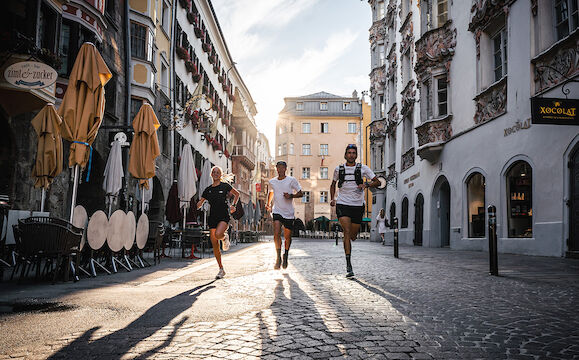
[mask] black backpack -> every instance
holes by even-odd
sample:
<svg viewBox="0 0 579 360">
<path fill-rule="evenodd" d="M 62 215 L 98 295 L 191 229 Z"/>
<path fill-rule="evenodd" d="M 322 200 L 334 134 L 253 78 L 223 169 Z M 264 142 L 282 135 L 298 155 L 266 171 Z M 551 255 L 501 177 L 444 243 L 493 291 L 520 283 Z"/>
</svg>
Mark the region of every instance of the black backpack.
<svg viewBox="0 0 579 360">
<path fill-rule="evenodd" d="M 354 175 L 355 179 L 353 180 L 345 180 L 346 173 L 345 172 L 345 168 L 344 164 L 340 165 L 339 168 L 339 174 L 338 187 L 341 188 L 344 182 L 347 181 L 355 181 L 357 185 L 359 185 L 363 183 L 363 181 L 361 171 L 361 163 L 357 163 L 355 168 Z"/>
<path fill-rule="evenodd" d="M 242 204 L 240 200 L 238 200 L 236 206 L 236 211 L 230 215 L 236 220 L 237 220 L 241 219 L 244 215 L 245 214 L 244 211 Z"/>
</svg>

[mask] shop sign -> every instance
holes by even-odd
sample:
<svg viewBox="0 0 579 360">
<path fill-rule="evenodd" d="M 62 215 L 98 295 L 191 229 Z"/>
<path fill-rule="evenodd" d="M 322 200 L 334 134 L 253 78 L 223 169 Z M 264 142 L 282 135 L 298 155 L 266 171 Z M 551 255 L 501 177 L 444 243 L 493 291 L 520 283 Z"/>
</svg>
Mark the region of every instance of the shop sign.
<svg viewBox="0 0 579 360">
<path fill-rule="evenodd" d="M 504 129 L 504 137 L 508 136 L 517 132 L 521 130 L 529 129 L 531 126 L 531 119 L 527 119 L 523 121 L 517 120 L 514 126 L 510 127 Z"/>
<path fill-rule="evenodd" d="M 24 62 L 19 62 L 11 65 L 5 70 L 4 75 L 7 82 L 19 88 L 28 89 L 41 89 L 52 85 L 57 81 L 58 73 L 53 68 L 43 63 L 39 62 L 26 61 Z"/>
<path fill-rule="evenodd" d="M 537 97 L 535 98 L 531 98 L 531 104 L 532 124 L 547 124 L 570 125 L 579 125 L 579 119 L 578 115 L 579 101 L 578 99 L 570 99 L 544 98 Z"/>
</svg>

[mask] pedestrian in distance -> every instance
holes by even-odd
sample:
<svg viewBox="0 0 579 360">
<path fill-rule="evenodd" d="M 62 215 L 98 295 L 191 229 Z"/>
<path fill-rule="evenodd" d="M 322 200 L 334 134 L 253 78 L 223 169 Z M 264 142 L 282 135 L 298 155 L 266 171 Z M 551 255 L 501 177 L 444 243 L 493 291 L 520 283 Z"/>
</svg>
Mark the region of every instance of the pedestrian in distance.
<svg viewBox="0 0 579 360">
<path fill-rule="evenodd" d="M 302 197 L 303 193 L 298 181 L 294 177 L 286 175 L 287 165 L 284 161 L 278 161 L 276 165 L 278 176 L 269 180 L 270 190 L 266 206 L 267 211 L 272 210 L 272 199 L 273 201 L 273 211 L 272 211 L 274 230 L 274 240 L 276 251 L 276 262 L 273 269 L 280 269 L 281 265 L 285 270 L 288 265 L 288 259 L 291 242 L 291 233 L 294 226 L 294 221 L 295 217 L 294 212 L 293 199 Z M 285 242 L 285 251 L 283 255 L 283 264 L 281 258 L 281 253 L 282 239 L 281 235 L 282 229 L 282 225 Z"/>
<path fill-rule="evenodd" d="M 381 244 L 385 246 L 385 241 L 384 237 L 386 232 L 387 226 L 389 226 L 388 221 L 386 218 L 385 213 L 385 209 L 381 208 L 378 215 L 376 219 L 377 220 L 377 224 L 378 231 L 381 237 Z"/>
<path fill-rule="evenodd" d="M 239 200 L 239 192 L 230 185 L 233 178 L 233 174 L 223 174 L 222 169 L 218 166 L 214 166 L 211 170 L 212 184 L 206 188 L 197 204 L 198 210 L 202 207 L 205 201 L 209 201 L 210 211 L 208 219 L 208 223 L 210 231 L 210 237 L 214 253 L 219 269 L 216 279 L 221 279 L 226 275 L 222 264 L 219 242 L 222 241 L 223 250 L 227 251 L 230 245 L 229 236 L 227 232 L 230 219 L 230 213 L 236 212 L 236 205 Z M 227 198 L 230 194 L 234 197 L 233 204 L 228 207 Z"/>
<path fill-rule="evenodd" d="M 354 276 L 351 260 L 351 241 L 355 241 L 361 225 L 365 206 L 364 197 L 364 190 L 373 187 L 377 187 L 380 183 L 377 177 L 369 167 L 356 162 L 358 154 L 356 144 L 349 144 L 346 148 L 344 156 L 346 163 L 336 167 L 334 171 L 333 180 L 330 187 L 330 206 L 336 206 L 336 213 L 340 224 L 343 230 L 343 242 L 346 260 L 346 277 L 350 278 Z M 336 190 L 336 185 L 338 185 L 338 195 L 337 199 L 335 198 Z M 369 182 L 364 182 L 363 178 L 372 180 Z"/>
</svg>

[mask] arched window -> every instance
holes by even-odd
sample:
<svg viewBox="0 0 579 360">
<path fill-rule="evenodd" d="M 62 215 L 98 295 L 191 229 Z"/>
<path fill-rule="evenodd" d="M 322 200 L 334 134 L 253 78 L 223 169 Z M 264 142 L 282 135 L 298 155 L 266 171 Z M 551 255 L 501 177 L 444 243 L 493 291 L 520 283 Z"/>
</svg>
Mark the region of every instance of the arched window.
<svg viewBox="0 0 579 360">
<path fill-rule="evenodd" d="M 506 177 L 508 237 L 514 238 L 523 237 L 532 237 L 532 168 L 526 161 L 517 161 L 508 169 Z"/>
<path fill-rule="evenodd" d="M 468 234 L 469 238 L 476 238 L 485 237 L 485 179 L 483 175 L 477 172 L 468 177 L 467 184 L 468 221 Z"/>
<path fill-rule="evenodd" d="M 396 206 L 394 202 L 392 202 L 390 208 L 390 217 L 389 222 L 390 220 L 390 225 L 393 226 L 393 221 L 396 216 Z"/>
<path fill-rule="evenodd" d="M 407 197 L 405 197 L 402 202 L 401 217 L 401 228 L 407 228 L 408 226 L 408 212 L 409 202 Z"/>
</svg>

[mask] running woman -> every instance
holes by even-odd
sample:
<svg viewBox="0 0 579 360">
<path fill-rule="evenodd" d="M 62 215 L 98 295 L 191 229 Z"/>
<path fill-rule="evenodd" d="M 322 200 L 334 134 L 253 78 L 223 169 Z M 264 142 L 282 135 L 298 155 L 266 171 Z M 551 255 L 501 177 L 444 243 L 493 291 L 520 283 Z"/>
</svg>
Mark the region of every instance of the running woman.
<svg viewBox="0 0 579 360">
<path fill-rule="evenodd" d="M 219 241 L 223 241 L 223 247 L 224 251 L 229 250 L 229 237 L 227 231 L 230 217 L 229 213 L 234 213 L 236 210 L 236 204 L 239 199 L 239 192 L 228 183 L 231 179 L 231 174 L 224 175 L 222 169 L 218 166 L 214 166 L 211 170 L 211 176 L 214 182 L 204 190 L 202 196 L 197 204 L 197 208 L 200 209 L 205 201 L 208 201 L 210 205 L 210 213 L 208 218 L 208 222 L 213 250 L 219 269 L 216 279 L 221 279 L 226 275 L 221 261 L 221 254 L 219 245 Z M 233 205 L 228 206 L 227 201 L 228 194 L 234 195 Z"/>
<path fill-rule="evenodd" d="M 266 207 L 267 212 L 271 209 L 273 199 L 273 212 L 274 240 L 276 251 L 276 261 L 274 269 L 280 269 L 280 264 L 285 269 L 287 268 L 289 251 L 291 244 L 291 234 L 294 223 L 294 213 L 293 198 L 299 198 L 304 195 L 297 180 L 291 176 L 286 176 L 287 164 L 283 161 L 278 161 L 276 165 L 278 176 L 269 180 L 270 187 L 271 191 L 269 192 Z M 282 226 L 284 227 L 285 249 L 283 257 L 283 265 L 281 258 L 281 247 L 282 243 L 281 232 Z"/>
<path fill-rule="evenodd" d="M 377 187 L 380 183 L 376 176 L 368 166 L 356 163 L 357 155 L 357 148 L 355 144 L 351 144 L 346 147 L 345 156 L 346 163 L 336 167 L 330 189 L 331 206 L 336 206 L 336 213 L 340 224 L 343 230 L 343 241 L 347 267 L 346 277 L 350 278 L 354 276 L 351 261 L 351 241 L 355 241 L 362 222 L 364 210 L 364 190 L 371 187 Z M 336 187 L 337 182 L 339 190 L 337 200 L 335 199 Z M 371 182 L 363 182 L 364 177 L 367 179 L 372 179 Z"/>
</svg>

